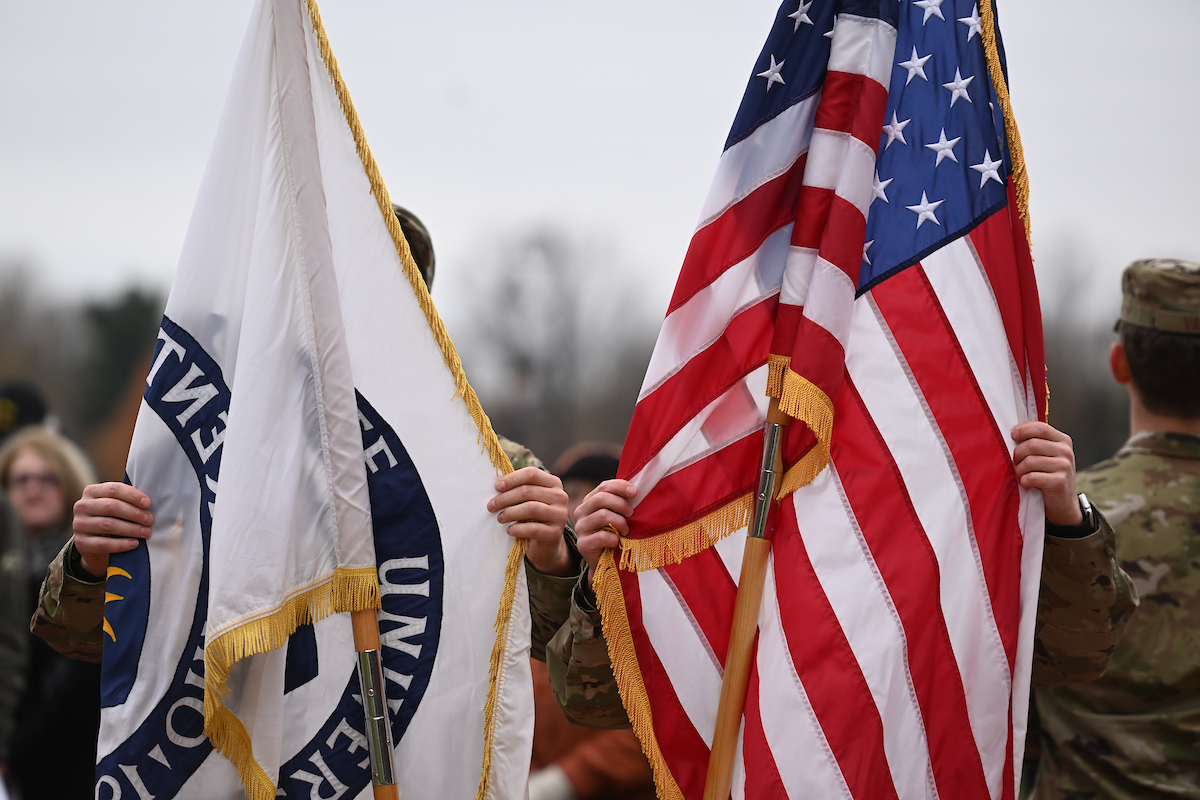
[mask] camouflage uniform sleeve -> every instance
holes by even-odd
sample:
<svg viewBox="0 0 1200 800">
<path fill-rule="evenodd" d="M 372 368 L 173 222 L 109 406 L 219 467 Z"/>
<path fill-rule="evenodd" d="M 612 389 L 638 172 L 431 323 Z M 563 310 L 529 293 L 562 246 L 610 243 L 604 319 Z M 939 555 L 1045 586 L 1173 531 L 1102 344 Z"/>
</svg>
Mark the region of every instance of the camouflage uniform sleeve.
<svg viewBox="0 0 1200 800">
<path fill-rule="evenodd" d="M 540 661 L 547 661 L 546 646 L 568 619 L 571 608 L 571 595 L 579 576 L 560 577 L 540 573 L 527 558 L 525 564 L 529 596 L 529 603 L 532 620 L 531 649 L 531 657 Z"/>
<path fill-rule="evenodd" d="M 1116 543 L 1112 528 L 1100 512 L 1093 507 L 1099 530 L 1089 536 L 1073 539 L 1046 535 L 1035 631 L 1033 666 L 1033 686 L 1048 686 L 1095 679 L 1101 676 L 1107 667 L 1111 655 L 1139 601 L 1135 586 L 1117 563 L 1115 555 Z"/>
<path fill-rule="evenodd" d="M 63 548 L 51 564 L 41 589 L 38 606 L 30 625 L 30 630 L 48 643 L 51 647 L 70 658 L 97 663 L 101 661 L 105 581 L 91 581 L 84 579 L 81 571 L 72 571 L 72 561 L 78 559 L 72 539 Z"/>
<path fill-rule="evenodd" d="M 550 682 L 556 698 L 568 720 L 579 726 L 610 729 L 631 728 L 630 723 L 618 690 L 602 628 L 601 616 L 587 587 L 590 576 L 585 569 L 579 579 L 572 594 L 568 621 L 556 634 L 546 649 L 546 660 Z"/>
</svg>

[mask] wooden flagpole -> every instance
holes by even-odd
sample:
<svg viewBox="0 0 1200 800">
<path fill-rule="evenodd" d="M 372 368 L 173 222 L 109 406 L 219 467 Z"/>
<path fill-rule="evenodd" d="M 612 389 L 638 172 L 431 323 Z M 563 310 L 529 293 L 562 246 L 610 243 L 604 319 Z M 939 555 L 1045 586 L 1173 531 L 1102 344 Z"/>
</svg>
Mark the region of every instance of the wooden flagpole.
<svg viewBox="0 0 1200 800">
<path fill-rule="evenodd" d="M 380 657 L 381 642 L 378 624 L 378 612 L 372 609 L 351 612 L 351 617 L 355 648 L 358 655 L 358 671 L 366 722 L 365 734 L 367 738 L 375 800 L 399 800 L 398 787 L 395 782 L 392 759 L 393 747 L 386 703 Z"/>
<path fill-rule="evenodd" d="M 767 417 L 760 479 L 753 520 L 746 540 L 723 679 L 704 792 L 704 800 L 726 800 L 730 792 L 739 731 L 744 708 L 762 595 L 772 543 L 764 537 L 768 517 L 775 500 L 776 489 L 781 471 L 781 446 L 782 430 L 792 419 L 779 409 L 779 399 L 772 398 Z"/>
</svg>

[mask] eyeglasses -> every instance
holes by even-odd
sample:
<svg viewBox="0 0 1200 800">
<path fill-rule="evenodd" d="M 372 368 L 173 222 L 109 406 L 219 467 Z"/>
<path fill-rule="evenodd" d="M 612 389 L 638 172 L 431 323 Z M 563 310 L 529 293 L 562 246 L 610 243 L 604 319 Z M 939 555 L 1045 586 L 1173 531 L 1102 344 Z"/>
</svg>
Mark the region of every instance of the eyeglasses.
<svg viewBox="0 0 1200 800">
<path fill-rule="evenodd" d="M 57 488 L 60 483 L 59 478 L 53 473 L 29 473 L 11 476 L 9 482 L 10 487 L 14 489 L 18 488 L 23 490 L 34 487 L 39 487 L 48 489 Z"/>
</svg>

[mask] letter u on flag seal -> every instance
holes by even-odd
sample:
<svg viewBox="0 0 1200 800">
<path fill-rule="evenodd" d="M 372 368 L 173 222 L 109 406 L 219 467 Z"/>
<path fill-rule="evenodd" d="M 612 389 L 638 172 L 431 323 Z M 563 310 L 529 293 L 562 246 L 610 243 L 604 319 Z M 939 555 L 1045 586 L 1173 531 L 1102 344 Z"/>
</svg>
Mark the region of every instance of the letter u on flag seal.
<svg viewBox="0 0 1200 800">
<path fill-rule="evenodd" d="M 152 497 L 156 529 L 146 545 L 112 559 L 107 584 L 96 798 L 352 798 L 369 796 L 371 776 L 351 625 L 346 611 L 379 609 L 382 667 L 397 779 L 404 798 L 524 797 L 532 731 L 532 691 L 528 665 L 529 619 L 521 553 L 486 509 L 496 475 L 511 468 L 479 406 L 408 250 L 312 3 L 304 0 L 260 0 L 252 15 L 163 319 L 131 447 L 127 479 Z"/>
</svg>

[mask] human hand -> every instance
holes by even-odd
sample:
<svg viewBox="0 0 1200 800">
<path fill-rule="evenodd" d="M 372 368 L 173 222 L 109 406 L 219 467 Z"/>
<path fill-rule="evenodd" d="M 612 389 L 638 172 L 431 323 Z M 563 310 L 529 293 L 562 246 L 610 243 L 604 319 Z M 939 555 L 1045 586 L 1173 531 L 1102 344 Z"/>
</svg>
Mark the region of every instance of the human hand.
<svg viewBox="0 0 1200 800">
<path fill-rule="evenodd" d="M 79 552 L 81 565 L 86 572 L 97 578 L 105 578 L 110 554 L 130 551 L 138 546 L 138 540 L 148 538 L 152 533 L 153 514 L 148 510 L 152 502 L 147 495 L 132 486 L 117 482 L 87 485 L 80 500 L 75 503 L 73 525 L 75 548 Z"/>
<path fill-rule="evenodd" d="M 580 554 L 588 564 L 594 579 L 599 557 L 604 549 L 617 547 L 620 535 L 626 535 L 628 531 L 627 517 L 634 513 L 630 499 L 637 495 L 637 487 L 628 481 L 617 479 L 612 479 L 602 483 L 589 493 L 576 509 L 576 525 L 577 543 Z"/>
<path fill-rule="evenodd" d="M 1014 451 L 1014 462 L 1021 487 L 1040 489 L 1043 494 L 1046 520 L 1055 525 L 1067 527 L 1079 524 L 1083 519 L 1077 495 L 1075 476 L 1075 460 L 1070 437 L 1043 422 L 1030 422 L 1019 425 L 1012 430 L 1011 435 L 1017 445 Z"/>
<path fill-rule="evenodd" d="M 497 495 L 488 502 L 487 507 L 490 512 L 497 513 L 497 521 L 508 525 L 507 531 L 510 536 L 528 541 L 527 557 L 536 569 L 546 575 L 569 576 L 577 569 L 563 535 L 567 519 L 567 496 L 558 477 L 530 465 L 497 479 L 495 486 Z"/>
</svg>

